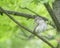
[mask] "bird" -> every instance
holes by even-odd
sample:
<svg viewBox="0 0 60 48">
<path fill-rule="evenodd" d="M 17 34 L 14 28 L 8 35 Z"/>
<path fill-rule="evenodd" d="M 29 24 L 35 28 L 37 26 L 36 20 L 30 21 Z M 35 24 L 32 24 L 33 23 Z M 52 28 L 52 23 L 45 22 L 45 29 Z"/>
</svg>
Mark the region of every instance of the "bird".
<svg viewBox="0 0 60 48">
<path fill-rule="evenodd" d="M 35 32 L 39 34 L 47 30 L 47 23 L 40 17 L 35 17 L 35 19 L 34 20 L 37 25 L 35 28 Z"/>
<path fill-rule="evenodd" d="M 39 34 L 37 35 L 42 36 L 41 33 L 45 32 L 47 29 L 47 23 L 40 17 L 35 17 L 34 21 L 36 24 L 35 28 L 34 28 L 33 32 Z M 28 37 L 31 38 L 35 36 L 33 34 Z"/>
</svg>

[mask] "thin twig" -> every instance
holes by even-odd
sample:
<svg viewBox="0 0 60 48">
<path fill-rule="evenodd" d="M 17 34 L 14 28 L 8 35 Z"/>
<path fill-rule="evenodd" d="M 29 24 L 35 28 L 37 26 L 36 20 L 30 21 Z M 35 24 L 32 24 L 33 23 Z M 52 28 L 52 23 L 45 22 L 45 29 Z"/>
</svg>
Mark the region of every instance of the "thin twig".
<svg viewBox="0 0 60 48">
<path fill-rule="evenodd" d="M 32 10 L 26 7 L 20 7 L 20 8 L 29 10 L 31 12 L 37 15 L 37 16 L 41 16 Z"/>
<path fill-rule="evenodd" d="M 31 12 L 35 14 L 35 15 L 40 17 L 46 21 L 47 21 L 49 20 L 45 17 L 41 16 L 32 10 L 26 7 L 21 7 L 20 5 L 20 8 L 29 10 Z"/>
</svg>

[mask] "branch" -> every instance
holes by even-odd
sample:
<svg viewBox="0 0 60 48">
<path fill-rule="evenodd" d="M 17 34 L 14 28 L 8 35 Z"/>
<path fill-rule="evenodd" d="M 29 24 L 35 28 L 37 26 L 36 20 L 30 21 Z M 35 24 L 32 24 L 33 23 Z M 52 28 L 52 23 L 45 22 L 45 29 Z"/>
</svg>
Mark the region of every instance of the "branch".
<svg viewBox="0 0 60 48">
<path fill-rule="evenodd" d="M 40 15 L 30 9 L 26 7 L 21 7 L 20 5 L 20 8 L 29 10 L 30 11 L 35 14 L 37 14 L 35 15 L 40 17 Z M 54 27 L 52 28 L 56 28 L 56 26 L 50 22 L 48 24 L 52 26 Z M 47 19 L 47 18 L 43 20 L 45 20 L 50 21 Z"/>
<path fill-rule="evenodd" d="M 41 16 L 32 10 L 26 7 L 21 7 L 20 5 L 20 8 L 29 10 L 31 12 L 37 15 L 37 16 Z"/>
<path fill-rule="evenodd" d="M 56 48 L 54 46 L 45 39 L 35 33 L 34 33 L 26 27 L 22 25 L 17 21 L 10 15 L 2 8 L 0 6 L 0 10 L 4 13 L 13 21 L 19 26 L 23 28 L 33 34 L 46 43 L 52 48 Z"/>
<path fill-rule="evenodd" d="M 60 30 L 59 25 L 60 25 L 52 9 L 48 3 L 44 3 L 44 5 L 49 13 L 51 17 L 54 22 L 57 29 L 58 32 Z"/>
<path fill-rule="evenodd" d="M 33 15 L 24 13 L 14 11 L 4 10 L 9 14 L 10 14 L 23 17 L 27 18 L 31 19 L 29 18 L 33 19 L 37 16 L 39 16 L 37 15 Z M 40 17 L 46 21 L 50 21 L 48 19 L 44 17 L 39 15 Z M 50 23 L 47 24 L 51 25 L 54 29 L 55 27 L 55 25 Z M 0 10 L 0 11 L 2 14 L 3 12 Z"/>
<path fill-rule="evenodd" d="M 34 15 L 23 13 L 14 11 L 4 10 L 9 14 L 10 14 L 23 17 L 29 18 L 33 18 L 32 19 L 36 17 L 38 15 Z M 40 16 L 42 19 L 43 17 L 43 19 L 48 21 L 48 19 L 44 17 Z M 2 13 L 4 12 L 1 12 L 1 9 L 0 12 Z"/>
<path fill-rule="evenodd" d="M 23 33 L 24 38 L 25 37 L 29 37 L 28 36 L 24 31 L 22 28 L 20 28 L 22 33 Z"/>
</svg>

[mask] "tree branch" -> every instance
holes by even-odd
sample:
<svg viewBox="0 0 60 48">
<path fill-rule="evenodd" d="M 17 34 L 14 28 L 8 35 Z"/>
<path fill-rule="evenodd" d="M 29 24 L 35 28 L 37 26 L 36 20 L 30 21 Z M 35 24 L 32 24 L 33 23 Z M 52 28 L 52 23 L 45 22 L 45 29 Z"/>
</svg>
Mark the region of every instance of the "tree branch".
<svg viewBox="0 0 60 48">
<path fill-rule="evenodd" d="M 60 25 L 52 9 L 49 4 L 50 3 L 44 3 L 44 5 L 49 13 L 56 26 L 58 32 L 59 30 L 60 32 L 60 28 L 59 25 Z"/>
<path fill-rule="evenodd" d="M 52 48 L 56 48 L 54 46 L 45 39 L 35 33 L 34 33 L 26 27 L 22 25 L 17 21 L 10 15 L 2 8 L 0 6 L 0 10 L 4 13 L 13 21 L 19 26 L 23 28 L 33 34 L 46 43 Z"/>
<path fill-rule="evenodd" d="M 40 17 L 40 15 L 30 9 L 26 7 L 21 7 L 20 5 L 20 8 L 29 10 L 30 11 L 35 14 L 37 14 L 35 15 Z M 54 27 L 55 29 L 56 26 L 50 22 L 48 24 Z M 46 19 L 42 18 L 45 20 L 49 21 L 46 17 Z"/>
<path fill-rule="evenodd" d="M 23 17 L 27 18 L 31 19 L 29 18 L 33 19 L 37 16 L 38 16 L 45 20 L 46 21 L 50 21 L 48 19 L 42 16 L 38 15 L 34 15 L 23 13 L 14 11 L 4 10 L 9 14 L 10 14 Z M 55 25 L 50 23 L 47 24 L 51 25 L 54 29 L 55 27 Z M 0 11 L 2 14 L 3 12 L 0 10 Z"/>
<path fill-rule="evenodd" d="M 41 16 L 32 10 L 26 7 L 20 7 L 20 8 L 29 10 L 31 12 L 35 14 L 40 17 Z"/>
<path fill-rule="evenodd" d="M 23 13 L 14 11 L 4 10 L 9 14 L 10 14 L 23 17 L 30 18 L 34 18 L 38 15 L 34 15 Z M 44 17 L 40 16 L 42 18 L 46 21 L 48 21 L 48 19 Z M 1 12 L 1 9 L 0 12 L 2 13 L 4 12 Z"/>
</svg>

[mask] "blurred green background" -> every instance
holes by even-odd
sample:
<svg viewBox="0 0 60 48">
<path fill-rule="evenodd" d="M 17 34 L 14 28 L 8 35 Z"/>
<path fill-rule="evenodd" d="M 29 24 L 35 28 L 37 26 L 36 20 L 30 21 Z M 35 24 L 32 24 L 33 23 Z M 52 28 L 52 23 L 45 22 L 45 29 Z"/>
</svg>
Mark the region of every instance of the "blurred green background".
<svg viewBox="0 0 60 48">
<path fill-rule="evenodd" d="M 35 39 L 31 38 L 33 39 L 28 39 L 28 37 L 26 36 L 32 35 L 30 33 L 17 25 L 10 19 L 4 14 L 2 15 L 0 15 L 0 48 L 50 48 L 48 45 L 39 39 L 37 38 Z M 52 8 L 52 2 L 55 0 L 0 0 L 0 6 L 4 8 L 6 10 L 10 10 L 14 11 L 21 12 L 29 14 L 33 14 L 33 13 L 25 9 L 21 9 L 19 6 L 23 7 L 27 7 L 32 10 L 39 14 L 40 15 L 45 17 L 52 21 L 49 14 L 48 13 L 46 9 L 42 3 L 44 3 L 49 2 Z M 19 21 L 22 25 L 26 26 L 30 29 L 33 30 L 35 25 L 34 24 L 34 20 L 32 19 L 27 20 L 26 18 L 22 17 L 15 16 L 14 18 Z M 48 27 L 50 30 L 46 31 L 47 32 L 43 34 L 45 35 L 50 34 L 54 36 L 55 36 L 56 32 L 54 28 L 52 29 L 49 28 L 53 28 L 52 27 L 48 25 Z M 49 40 L 49 42 L 50 42 L 55 46 L 56 46 L 56 42 L 54 38 L 53 40 Z M 13 14 L 12 16 L 14 16 Z"/>
</svg>

